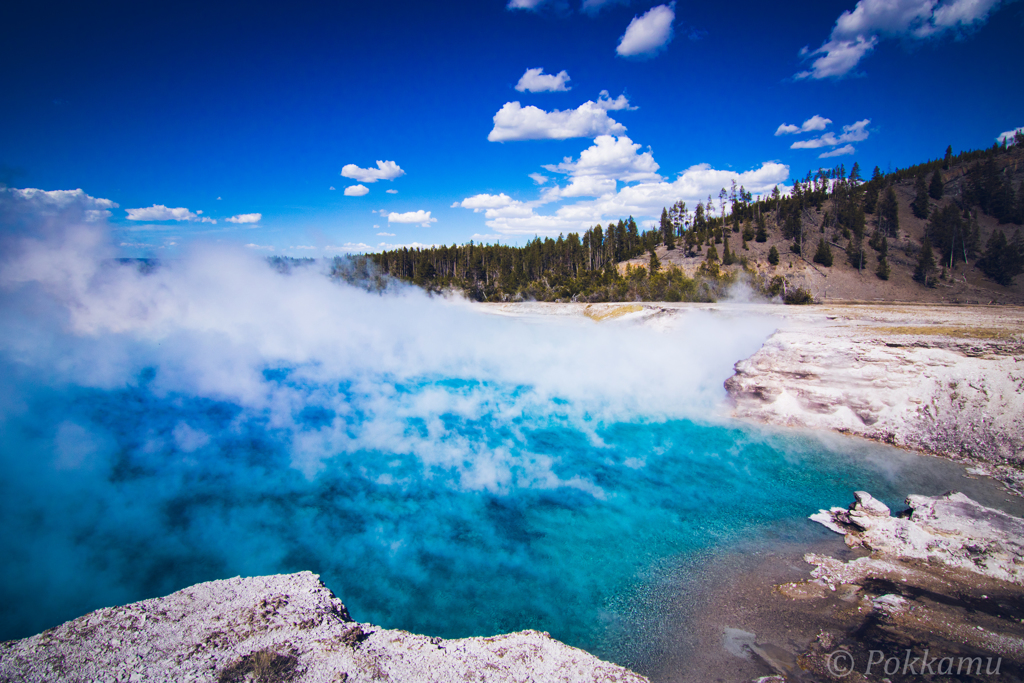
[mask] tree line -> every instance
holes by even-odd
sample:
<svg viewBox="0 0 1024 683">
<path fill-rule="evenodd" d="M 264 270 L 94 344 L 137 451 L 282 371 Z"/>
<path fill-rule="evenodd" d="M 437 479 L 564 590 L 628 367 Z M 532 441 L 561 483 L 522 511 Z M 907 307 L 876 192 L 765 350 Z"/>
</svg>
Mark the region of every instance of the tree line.
<svg viewBox="0 0 1024 683">
<path fill-rule="evenodd" d="M 770 194 L 756 197 L 736 183 L 690 208 L 683 200 L 663 209 L 658 225 L 642 231 L 632 216 L 565 236 L 534 238 L 521 247 L 475 243 L 414 249 L 403 248 L 365 255 L 364 267 L 375 269 L 379 276 L 396 278 L 435 291 L 456 289 L 479 301 L 539 300 L 552 301 L 672 300 L 705 301 L 718 297 L 736 276 L 720 267 L 748 262 L 742 254 L 750 241 L 766 242 L 770 234 L 789 242 L 788 249 L 828 268 L 834 263 L 834 249 L 844 252 L 849 265 L 862 270 L 870 266 L 869 250 L 874 251 L 874 274 L 883 279 L 890 277 L 889 242 L 900 237 L 897 185 L 913 179 L 914 197 L 910 207 L 915 216 L 928 220 L 915 277 L 927 287 L 934 284 L 936 270 L 973 262 L 994 281 L 1008 286 L 1024 267 L 1024 244 L 1019 231 L 994 230 L 982 248 L 977 216 L 979 211 L 995 217 L 1001 226 L 1024 223 L 1024 187 L 1013 178 L 1024 147 L 1024 137 L 1018 134 L 1014 150 L 1002 145 L 953 155 L 949 147 L 944 157 L 884 174 L 877 166 L 867 181 L 856 162 L 848 172 L 844 165 L 808 173 L 784 196 L 776 186 Z M 688 257 L 705 257 L 692 278 L 673 267 L 662 268 L 654 251 L 661 244 L 670 250 L 681 249 Z M 620 268 L 618 264 L 648 254 L 646 266 Z M 824 212 L 813 234 L 809 228 L 816 210 Z M 779 252 L 773 245 L 767 258 L 778 264 Z M 766 293 L 772 293 L 773 284 L 762 280 L 757 283 Z M 337 267 L 339 277 L 351 272 L 351 266 Z M 945 197 L 951 200 L 944 205 L 934 204 Z"/>
</svg>

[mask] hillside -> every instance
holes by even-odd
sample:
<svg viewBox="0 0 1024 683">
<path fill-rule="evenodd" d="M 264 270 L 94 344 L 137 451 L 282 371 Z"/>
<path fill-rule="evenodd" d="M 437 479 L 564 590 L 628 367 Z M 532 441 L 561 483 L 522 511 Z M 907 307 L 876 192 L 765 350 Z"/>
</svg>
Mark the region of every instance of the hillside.
<svg viewBox="0 0 1024 683">
<path fill-rule="evenodd" d="M 915 216 L 911 206 L 915 199 L 916 176 L 892 181 L 897 201 L 899 230 L 896 237 L 888 240 L 889 280 L 882 280 L 876 274 L 879 252 L 865 246 L 865 259 L 860 270 L 850 264 L 844 249 L 849 243 L 834 224 L 823 228 L 823 223 L 836 213 L 833 199 L 826 200 L 818 207 L 811 206 L 801 210 L 806 248 L 800 256 L 790 250 L 794 240 L 786 239 L 774 216 L 766 217 L 768 240 L 764 243 L 748 240 L 745 250 L 740 244 L 743 235 L 733 233 L 729 242 L 738 259 L 745 257 L 748 263 L 723 266 L 722 270 L 741 276 L 746 271 L 767 282 L 776 275 L 784 276 L 790 286 L 808 289 L 815 301 L 892 301 L 990 304 L 1024 304 L 1024 276 L 1014 277 L 1011 286 L 1000 285 L 978 268 L 978 261 L 993 233 L 1000 229 L 1010 241 L 1020 225 L 1012 223 L 1000 224 L 997 218 L 974 207 L 973 218 L 977 221 L 979 236 L 978 255 L 966 263 L 958 256 L 951 267 L 937 264 L 934 286 L 928 287 L 912 279 L 920 257 L 922 241 L 932 221 Z M 952 205 L 962 210 L 971 175 L 983 161 L 970 161 L 952 165 L 948 170 L 937 169 L 944 179 L 942 197 L 938 200 L 929 199 L 931 214 Z M 998 173 L 1014 186 L 1019 200 L 1024 169 L 1024 148 L 1014 147 L 995 155 Z M 678 267 L 692 278 L 706 258 L 706 253 L 688 257 L 684 249 L 669 249 L 662 243 L 654 249 L 662 267 Z M 833 265 L 828 267 L 812 262 L 818 239 L 827 238 L 833 254 Z M 649 255 L 621 262 L 620 269 L 649 265 Z M 878 229 L 878 214 L 866 214 L 866 235 Z M 777 267 L 768 264 L 768 251 L 776 247 L 780 259 Z"/>
<path fill-rule="evenodd" d="M 406 280 L 433 291 L 458 290 L 479 301 L 710 301 L 752 290 L 757 296 L 782 297 L 790 303 L 837 301 L 880 301 L 1024 304 L 1024 239 L 1019 228 L 1024 220 L 1024 144 L 960 153 L 885 174 L 876 167 L 870 180 L 864 181 L 858 166 L 821 170 L 795 182 L 791 194 L 755 198 L 737 186 L 691 208 L 681 201 L 663 211 L 660 227 L 641 232 L 632 217 L 565 237 L 534 239 L 523 247 L 477 244 L 385 252 L 368 256 L 378 274 Z M 347 278 L 352 268 L 339 265 L 335 275 Z M 930 248 L 932 259 L 922 257 Z"/>
</svg>

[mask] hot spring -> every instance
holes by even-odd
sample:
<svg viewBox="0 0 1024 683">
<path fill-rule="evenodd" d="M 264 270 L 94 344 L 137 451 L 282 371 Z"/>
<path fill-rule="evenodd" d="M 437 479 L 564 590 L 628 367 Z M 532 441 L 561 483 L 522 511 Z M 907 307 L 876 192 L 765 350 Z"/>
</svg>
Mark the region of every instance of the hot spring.
<svg viewBox="0 0 1024 683">
<path fill-rule="evenodd" d="M 22 638 L 98 608 L 166 594 L 199 581 L 312 569 L 343 600 L 356 620 L 449 638 L 533 628 L 629 666 L 658 642 L 662 588 L 701 558 L 755 538 L 819 538 L 823 533 L 804 518 L 821 507 L 848 504 L 854 489 L 866 489 L 896 508 L 908 493 L 940 493 L 953 465 L 865 443 L 760 429 L 723 418 L 724 383 L 736 361 L 752 354 L 775 328 L 770 318 L 688 311 L 661 328 L 567 317 L 538 320 L 490 315 L 464 302 L 432 298 L 412 289 L 381 296 L 330 280 L 315 266 L 282 275 L 253 255 L 207 245 L 145 272 L 116 262 L 104 229 L 67 218 L 14 222 L 8 214 L 0 286 L 4 324 L 0 328 L 0 503 L 4 557 L 0 570 L 0 639 Z"/>
</svg>

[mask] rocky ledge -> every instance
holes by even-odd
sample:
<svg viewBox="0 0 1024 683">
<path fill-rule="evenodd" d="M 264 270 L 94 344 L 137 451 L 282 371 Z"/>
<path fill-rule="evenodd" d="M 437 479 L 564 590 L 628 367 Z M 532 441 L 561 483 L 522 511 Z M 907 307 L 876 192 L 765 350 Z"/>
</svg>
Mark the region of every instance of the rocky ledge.
<svg viewBox="0 0 1024 683">
<path fill-rule="evenodd" d="M 819 512 L 810 518 L 845 536 L 846 545 L 870 553 L 846 562 L 824 555 L 808 554 L 804 559 L 815 567 L 809 581 L 780 585 L 778 591 L 795 600 L 827 600 L 845 628 L 822 632 L 799 660 L 799 670 L 778 671 L 795 681 L 808 672 L 825 680 L 878 681 L 888 678 L 891 682 L 922 680 L 924 663 L 931 662 L 924 680 L 990 680 L 996 670 L 1005 681 L 1024 678 L 1024 520 L 981 505 L 959 492 L 936 497 L 911 496 L 906 500 L 910 508 L 893 516 L 888 507 L 865 492 L 857 492 L 854 505 Z M 945 679 L 940 674 L 956 674 Z"/>
<path fill-rule="evenodd" d="M 974 463 L 979 474 L 994 475 L 1021 494 L 1024 488 L 1024 311 L 1012 308 L 832 306 L 788 316 L 757 353 L 735 365 L 735 374 L 725 382 L 737 417 L 780 425 L 832 430 Z"/>
<path fill-rule="evenodd" d="M 446 640 L 354 622 L 340 600 L 309 571 L 296 574 L 222 580 L 196 585 L 165 597 L 96 611 L 30 638 L 0 644 L 0 681 L 23 682 L 153 681 L 239 683 L 243 681 L 333 683 L 368 681 L 538 681 L 643 683 L 648 679 L 532 630 L 496 636 Z"/>
</svg>

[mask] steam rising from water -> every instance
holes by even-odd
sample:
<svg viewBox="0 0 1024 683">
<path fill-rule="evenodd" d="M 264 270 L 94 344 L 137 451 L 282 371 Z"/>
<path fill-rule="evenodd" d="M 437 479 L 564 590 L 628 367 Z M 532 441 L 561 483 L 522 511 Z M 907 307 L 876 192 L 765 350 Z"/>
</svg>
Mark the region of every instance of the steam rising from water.
<svg viewBox="0 0 1024 683">
<path fill-rule="evenodd" d="M 411 288 L 383 297 L 329 280 L 313 268 L 282 275 L 248 253 L 206 244 L 147 273 L 116 263 L 103 225 L 87 223 L 88 198 L 54 202 L 0 190 L 0 316 L 0 500 L 5 558 L 0 567 L 0 638 L 22 637 L 99 607 L 161 595 L 201 580 L 309 569 L 321 573 L 358 619 L 453 638 L 529 627 L 621 659 L 616 635 L 638 618 L 630 598 L 672 557 L 694 554 L 781 517 L 801 517 L 821 506 L 841 503 L 870 476 L 879 495 L 902 495 L 884 475 L 816 443 L 775 438 L 716 420 L 724 378 L 772 332 L 770 321 L 691 312 L 668 330 L 567 318 L 538 323 L 486 314 L 463 302 L 432 299 Z"/>
</svg>

